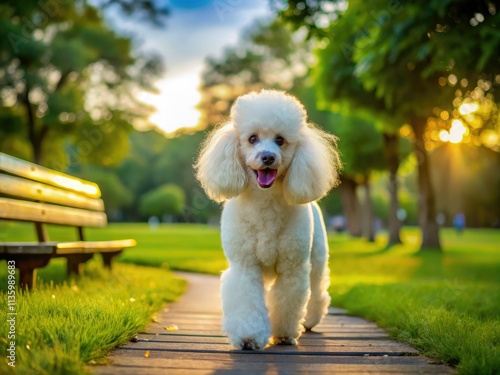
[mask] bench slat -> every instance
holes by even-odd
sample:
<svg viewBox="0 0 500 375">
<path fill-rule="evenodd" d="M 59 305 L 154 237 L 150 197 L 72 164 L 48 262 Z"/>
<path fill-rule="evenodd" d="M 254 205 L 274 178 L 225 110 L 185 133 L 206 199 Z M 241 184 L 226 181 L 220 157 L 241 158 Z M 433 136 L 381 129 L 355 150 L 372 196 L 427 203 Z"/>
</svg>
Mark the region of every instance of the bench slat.
<svg viewBox="0 0 500 375">
<path fill-rule="evenodd" d="M 104 205 L 102 199 L 89 198 L 80 194 L 44 184 L 21 178 L 15 177 L 8 175 L 0 175 L 0 193 L 7 195 L 26 199 L 42 201 L 43 202 L 60 204 L 66 206 L 81 208 L 96 211 L 104 211 Z"/>
<path fill-rule="evenodd" d="M 0 243 L 0 254 L 53 254 L 57 247 L 57 242 L 45 242 L 41 243 L 27 242 L 10 242 L 8 243 Z"/>
<path fill-rule="evenodd" d="M 115 252 L 127 248 L 136 246 L 136 241 L 132 239 L 128 239 L 124 240 L 104 241 L 88 241 L 66 242 L 47 242 L 43 243 L 23 242 L 16 242 L 0 243 L 0 259 L 3 254 L 52 254 L 61 256 L 79 253 L 98 253 Z"/>
<path fill-rule="evenodd" d="M 80 193 L 91 198 L 99 198 L 101 195 L 98 185 L 92 182 L 87 181 L 59 172 L 25 161 L 3 153 L 0 153 L 0 170 L 7 172 L 11 174 L 23 177 L 54 186 Z"/>
<path fill-rule="evenodd" d="M 71 208 L 63 207 L 47 204 L 21 201 L 8 198 L 0 198 L 0 218 L 6 219 L 37 222 L 73 226 L 98 227 L 106 226 L 107 220 L 105 213 L 99 212 L 88 211 L 76 208 Z"/>
<path fill-rule="evenodd" d="M 104 241 L 89 241 L 67 242 L 57 244 L 56 254 L 62 255 L 65 254 L 69 254 L 77 252 L 83 253 L 108 252 L 112 252 L 126 248 L 132 247 L 136 246 L 136 241 L 132 239 L 124 239 L 126 240 Z"/>
</svg>

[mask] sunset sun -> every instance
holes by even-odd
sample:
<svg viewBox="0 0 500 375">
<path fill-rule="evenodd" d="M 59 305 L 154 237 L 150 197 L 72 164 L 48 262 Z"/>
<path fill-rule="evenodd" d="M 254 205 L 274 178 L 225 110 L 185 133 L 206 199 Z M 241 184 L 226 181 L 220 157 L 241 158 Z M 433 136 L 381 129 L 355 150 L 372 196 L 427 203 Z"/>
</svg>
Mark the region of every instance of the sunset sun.
<svg viewBox="0 0 500 375">
<path fill-rule="evenodd" d="M 153 106 L 157 111 L 150 116 L 150 121 L 167 134 L 172 133 L 181 128 L 186 128 L 195 127 L 199 124 L 200 113 L 195 107 L 200 100 L 201 96 L 198 90 L 199 78 L 198 74 L 188 74 L 171 77 L 167 77 L 159 81 L 156 85 L 159 91 L 159 94 L 141 93 L 139 97 L 144 102 Z"/>
</svg>

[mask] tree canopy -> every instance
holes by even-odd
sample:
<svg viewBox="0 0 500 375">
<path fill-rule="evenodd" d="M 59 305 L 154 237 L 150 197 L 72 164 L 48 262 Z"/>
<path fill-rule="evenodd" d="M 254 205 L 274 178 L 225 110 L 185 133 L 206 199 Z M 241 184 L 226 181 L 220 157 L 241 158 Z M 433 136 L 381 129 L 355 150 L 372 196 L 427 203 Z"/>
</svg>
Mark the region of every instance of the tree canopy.
<svg viewBox="0 0 500 375">
<path fill-rule="evenodd" d="M 160 60 L 154 56 L 143 56 L 133 53 L 132 42 L 130 38 L 118 34 L 107 25 L 100 9 L 84 1 L 71 2 L 63 6 L 56 3 L 47 3 L 42 6 L 35 2 L 6 1 L 0 7 L 0 33 L 5 36 L 0 42 L 0 114 L 2 121 L 8 125 L 0 129 L 2 150 L 59 169 L 65 169 L 69 166 L 83 161 L 107 165 L 116 164 L 127 152 L 127 135 L 132 129 L 132 124 L 146 119 L 153 109 L 135 99 L 135 93 L 139 90 L 153 90 L 153 80 L 162 69 Z M 153 3 L 144 0 L 133 5 L 128 2 L 116 1 L 101 2 L 102 6 L 118 5 L 126 12 L 149 8 Z M 28 139 L 29 148 L 17 142 L 11 144 L 10 140 Z"/>
<path fill-rule="evenodd" d="M 483 96 L 493 102 L 492 88 L 500 78 L 498 74 L 500 37 L 497 29 L 499 17 L 495 4 L 491 2 L 472 2 L 464 0 L 387 2 L 379 0 L 370 3 L 370 12 L 366 8 L 366 3 L 358 0 L 345 1 L 299 1 L 275 2 L 282 6 L 281 17 L 297 28 L 305 26 L 309 36 L 318 40 L 318 63 L 315 69 L 315 79 L 321 99 L 326 106 L 335 106 L 368 113 L 386 130 L 397 129 L 407 123 L 411 126 L 418 165 L 420 223 L 423 233 L 422 248 L 440 248 L 434 189 L 431 179 L 428 152 L 432 144 L 427 140 L 428 121 L 435 113 L 437 108 L 447 109 L 448 117 L 443 113 L 442 120 L 449 120 L 450 133 L 465 129 L 462 122 L 458 123 L 461 112 L 457 107 L 463 102 L 455 99 L 463 93 L 456 87 L 458 82 L 465 87 L 470 83 L 473 87 L 466 97 L 476 90 L 476 97 Z M 488 40 L 488 43 L 478 43 L 478 40 Z"/>
<path fill-rule="evenodd" d="M 185 195 L 183 189 L 174 184 L 165 184 L 143 195 L 140 202 L 140 212 L 144 215 L 151 216 L 178 215 L 182 213 L 185 203 Z"/>
</svg>

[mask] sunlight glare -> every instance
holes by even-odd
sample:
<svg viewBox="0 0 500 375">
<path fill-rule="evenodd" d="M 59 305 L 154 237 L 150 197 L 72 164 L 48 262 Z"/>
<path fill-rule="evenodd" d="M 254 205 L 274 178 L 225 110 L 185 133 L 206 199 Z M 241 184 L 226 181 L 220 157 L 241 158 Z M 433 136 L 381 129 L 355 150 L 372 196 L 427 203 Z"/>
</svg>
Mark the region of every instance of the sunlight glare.
<svg viewBox="0 0 500 375">
<path fill-rule="evenodd" d="M 452 121 L 452 126 L 449 132 L 450 135 L 449 140 L 452 143 L 457 143 L 461 142 L 467 130 L 461 121 L 457 119 L 456 119 Z"/>
<path fill-rule="evenodd" d="M 444 142 L 448 142 L 450 138 L 450 134 L 445 130 L 441 130 L 441 132 L 439 134 L 439 138 Z"/>
<path fill-rule="evenodd" d="M 468 133 L 468 130 L 459 119 L 455 119 L 452 121 L 452 125 L 449 131 L 443 130 L 440 131 L 439 136 L 440 140 L 444 142 L 459 143 L 463 140 L 464 136 Z"/>
<path fill-rule="evenodd" d="M 472 113 L 478 110 L 479 107 L 477 103 L 463 103 L 459 108 L 459 110 L 460 114 L 465 115 Z"/>
<path fill-rule="evenodd" d="M 196 127 L 199 123 L 200 117 L 200 113 L 195 107 L 199 102 L 201 98 L 198 88 L 200 79 L 198 73 L 196 73 L 170 77 L 168 76 L 156 83 L 159 94 L 141 93 L 139 98 L 145 102 L 152 105 L 156 108 L 156 112 L 150 116 L 150 121 L 166 133 L 170 134 L 181 128 L 185 128 Z"/>
</svg>

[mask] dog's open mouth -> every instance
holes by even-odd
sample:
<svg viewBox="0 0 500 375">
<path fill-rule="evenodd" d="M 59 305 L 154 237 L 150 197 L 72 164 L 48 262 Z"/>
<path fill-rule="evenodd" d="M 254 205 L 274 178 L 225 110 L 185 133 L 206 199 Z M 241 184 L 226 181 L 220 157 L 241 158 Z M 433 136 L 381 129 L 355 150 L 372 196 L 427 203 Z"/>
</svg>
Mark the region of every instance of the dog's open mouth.
<svg viewBox="0 0 500 375">
<path fill-rule="evenodd" d="M 273 169 L 267 168 L 266 169 L 258 170 L 254 170 L 255 173 L 257 177 L 257 181 L 260 187 L 263 188 L 270 188 L 273 184 L 276 178 L 277 174 L 277 169 Z"/>
</svg>

